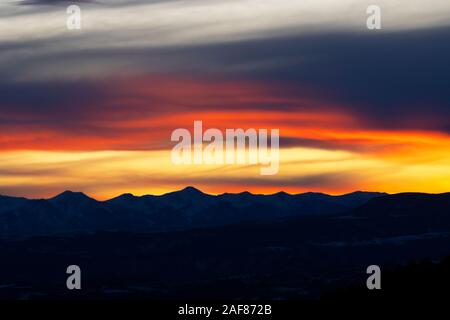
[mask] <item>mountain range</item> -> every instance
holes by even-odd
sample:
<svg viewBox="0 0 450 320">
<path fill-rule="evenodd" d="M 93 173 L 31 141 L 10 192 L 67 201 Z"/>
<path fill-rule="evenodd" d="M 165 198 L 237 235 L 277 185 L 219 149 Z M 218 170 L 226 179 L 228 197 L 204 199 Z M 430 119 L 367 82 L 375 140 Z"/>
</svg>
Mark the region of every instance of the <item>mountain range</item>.
<svg viewBox="0 0 450 320">
<path fill-rule="evenodd" d="M 30 199 L 16 197 L 0 196 L 0 237 L 4 238 L 71 233 L 103 231 L 130 231 L 139 232 L 176 230 L 224 225 L 248 221 L 270 220 L 303 215 L 334 214 L 345 212 L 364 204 L 369 200 L 387 194 L 374 192 L 357 192 L 336 196 L 313 192 L 293 195 L 282 192 L 270 195 L 257 195 L 246 192 L 234 194 L 226 193 L 217 196 L 206 194 L 193 187 L 187 187 L 182 190 L 165 194 L 160 196 L 148 195 L 138 197 L 131 194 L 125 194 L 106 201 L 98 201 L 80 192 L 66 191 L 50 199 Z"/>
<path fill-rule="evenodd" d="M 380 266 L 382 273 L 382 290 L 377 294 L 387 296 L 394 304 L 408 291 L 414 292 L 420 302 L 438 292 L 431 289 L 445 286 L 442 277 L 450 277 L 450 269 L 440 262 L 450 255 L 450 193 L 439 194 L 405 193 L 390 195 L 377 195 L 364 202 L 361 193 L 337 197 L 316 194 L 259 196 L 247 194 L 213 196 L 189 189 L 157 197 L 148 196 L 138 197 L 127 195 L 100 203 L 79 193 L 65 193 L 48 200 L 16 200 L 1 198 L 8 201 L 9 209 L 1 213 L 1 227 L 6 222 L 19 227 L 15 232 L 33 230 L 33 224 L 48 235 L 22 239 L 0 239 L 0 299 L 103 299 L 107 298 L 168 299 L 246 299 L 251 300 L 316 299 L 340 289 L 356 286 L 366 291 L 367 267 L 374 264 Z M 413 290 L 417 284 L 416 280 L 407 270 L 399 290 L 392 288 L 389 273 L 419 261 L 428 261 L 429 269 L 438 274 L 423 273 L 423 281 L 434 281 L 427 291 Z M 83 271 L 83 290 L 75 292 L 66 289 L 66 267 L 72 264 L 80 265 Z M 258 213 L 244 215 L 253 208 L 269 207 L 266 213 L 273 209 L 273 220 L 260 214 L 258 219 L 237 222 L 236 218 L 239 213 L 245 218 Z M 317 197 L 338 205 L 327 212 L 312 208 L 304 211 L 297 210 L 315 202 Z M 153 230 L 161 220 L 171 227 L 179 226 L 178 230 L 167 230 L 159 232 L 132 232 Z M 235 210 L 235 214 L 226 216 L 231 222 L 224 226 L 226 218 L 205 220 L 204 215 L 219 216 L 227 210 Z M 66 234 L 54 234 L 64 228 L 73 231 L 114 230 Z M 162 217 L 164 208 L 171 208 L 172 220 Z M 138 229 L 138 221 L 153 221 Z M 68 221 L 77 225 L 77 230 L 68 227 Z M 120 221 L 128 224 L 117 230 Z M 45 230 L 44 221 L 53 227 Z M 177 216 L 184 224 L 175 224 Z M 347 210 L 341 212 L 342 206 L 349 206 Z M 26 215 L 36 215 L 33 220 Z M 189 228 L 201 224 L 207 226 Z"/>
</svg>

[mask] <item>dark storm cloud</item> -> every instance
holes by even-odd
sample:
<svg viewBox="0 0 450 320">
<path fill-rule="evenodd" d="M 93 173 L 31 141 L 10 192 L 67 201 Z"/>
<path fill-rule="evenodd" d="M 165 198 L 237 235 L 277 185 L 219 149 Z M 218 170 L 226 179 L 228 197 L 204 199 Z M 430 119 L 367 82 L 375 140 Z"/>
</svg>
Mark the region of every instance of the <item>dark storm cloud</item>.
<svg viewBox="0 0 450 320">
<path fill-rule="evenodd" d="M 50 130 L 63 135 L 70 133 L 77 136 L 116 136 L 122 133 L 118 128 L 113 129 L 109 128 L 116 120 L 115 112 L 123 107 L 111 104 L 112 94 L 102 86 L 103 83 L 94 82 L 86 81 L 50 81 L 19 83 L 10 84 L 0 82 L 0 127 L 4 133 L 12 136 L 16 133 L 28 133 L 31 138 L 35 132 Z M 122 114 L 121 120 L 126 119 L 126 115 Z M 38 138 L 33 138 L 36 143 Z M 108 123 L 104 124 L 107 118 Z"/>
<path fill-rule="evenodd" d="M 6 123 L 14 120 L 15 116 L 26 121 L 30 119 L 31 121 L 46 118 L 52 121 L 59 120 L 54 123 L 60 123 L 60 121 L 69 120 L 76 115 L 81 116 L 89 110 L 88 106 L 97 103 L 103 99 L 105 95 L 95 83 L 75 81 L 62 82 L 50 81 L 51 82 L 9 83 L 0 82 L 0 121 Z"/>
<path fill-rule="evenodd" d="M 450 41 L 450 28 L 410 31 L 391 33 L 358 33 L 318 34 L 298 37 L 239 43 L 206 48 L 197 51 L 197 55 L 230 69 L 241 76 L 260 80 L 279 81 L 287 84 L 289 93 L 303 95 L 310 93 L 330 102 L 339 103 L 364 118 L 373 125 L 384 127 L 408 126 L 429 128 L 435 125 L 434 120 L 450 119 L 450 92 L 448 88 L 450 81 Z M 189 54 L 196 56 L 192 48 Z"/>
<path fill-rule="evenodd" d="M 450 65 L 448 58 L 450 54 L 450 28 L 434 28 L 434 29 L 391 32 L 358 32 L 321 33 L 214 44 L 147 48 L 125 47 L 82 50 L 75 48 L 60 53 L 51 51 L 38 54 L 34 57 L 18 55 L 8 63 L 0 63 L 0 71 L 4 76 L 0 88 L 1 102 L 17 103 L 23 107 L 37 105 L 36 113 L 51 109 L 63 103 L 70 110 L 71 101 L 77 101 L 77 108 L 83 108 L 92 100 L 97 101 L 99 92 L 92 89 L 91 85 L 75 85 L 66 93 L 63 84 L 56 90 L 42 81 L 26 85 L 8 84 L 8 78 L 34 68 L 46 70 L 76 67 L 73 72 L 87 69 L 91 66 L 103 66 L 107 73 L 121 72 L 123 65 L 143 73 L 192 74 L 221 79 L 261 81 L 277 84 L 284 89 L 272 93 L 285 97 L 311 98 L 311 104 L 296 105 L 250 104 L 249 109 L 269 110 L 274 108 L 296 111 L 307 109 L 313 111 L 329 108 L 354 114 L 369 127 L 396 129 L 426 129 L 447 132 L 450 125 L 450 94 L 449 85 Z M 32 50 L 32 45 L 17 43 L 2 45 L 5 53 Z M 65 39 L 53 39 L 51 43 L 63 43 Z M 38 46 L 45 49 L 46 41 L 41 41 Z"/>
</svg>

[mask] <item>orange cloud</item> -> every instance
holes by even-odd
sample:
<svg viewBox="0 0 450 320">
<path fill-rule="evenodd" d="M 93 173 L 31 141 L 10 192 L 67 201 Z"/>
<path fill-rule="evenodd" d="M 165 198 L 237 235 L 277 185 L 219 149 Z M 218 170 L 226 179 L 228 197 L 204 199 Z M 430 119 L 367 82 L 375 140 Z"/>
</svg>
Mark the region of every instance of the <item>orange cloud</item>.
<svg viewBox="0 0 450 320">
<path fill-rule="evenodd" d="M 0 180 L 0 192 L 27 195 L 44 196 L 70 188 L 86 191 L 103 199 L 123 192 L 148 193 L 160 193 L 193 184 L 213 193 L 245 191 L 268 193 L 279 191 L 300 192 L 312 190 L 339 193 L 361 188 L 391 192 L 408 191 L 448 191 L 450 178 L 450 136 L 440 132 L 369 127 L 359 116 L 343 106 L 335 105 L 321 98 L 320 93 L 311 93 L 318 98 L 293 96 L 276 84 L 172 77 L 118 78 L 113 84 L 102 84 L 103 99 L 94 99 L 91 104 L 79 105 L 80 111 L 71 104 L 66 113 L 60 109 L 56 114 L 31 108 L 17 109 L 4 113 L 0 139 L 1 165 L 5 174 Z M 205 128 L 280 129 L 282 153 L 279 177 L 261 178 L 256 167 L 189 167 L 175 168 L 170 161 L 170 134 L 176 127 L 193 130 L 193 120 L 202 120 Z M 36 184 L 36 174 L 41 178 Z"/>
</svg>

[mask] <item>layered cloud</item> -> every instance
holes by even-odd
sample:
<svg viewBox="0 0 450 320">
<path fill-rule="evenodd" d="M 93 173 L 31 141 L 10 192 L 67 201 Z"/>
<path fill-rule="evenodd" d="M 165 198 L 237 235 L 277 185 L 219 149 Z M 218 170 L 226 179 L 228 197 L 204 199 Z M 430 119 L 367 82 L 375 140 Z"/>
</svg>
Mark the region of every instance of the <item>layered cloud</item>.
<svg viewBox="0 0 450 320">
<path fill-rule="evenodd" d="M 0 149 L 3 157 L 0 184 L 0 193 L 43 196 L 68 188 L 79 188 L 104 197 L 133 190 L 137 193 L 162 192 L 189 184 L 196 184 L 211 192 L 250 190 L 257 192 L 270 192 L 284 189 L 293 192 L 310 190 L 343 192 L 361 188 L 384 191 L 448 191 L 449 172 L 450 92 L 448 88 L 450 45 L 450 4 L 446 1 L 377 1 L 382 10 L 382 30 L 367 30 L 366 23 L 368 1 L 231 0 L 145 1 L 75 1 L 82 8 L 82 30 L 66 30 L 66 6 L 75 2 L 42 0 L 1 2 L 0 8 Z M 266 178 L 255 176 L 256 168 L 172 168 L 170 161 L 170 132 L 178 127 L 191 128 L 193 120 L 202 120 L 208 128 L 277 128 L 281 129 L 282 165 L 280 177 Z M 184 169 L 193 172 L 183 176 Z"/>
</svg>

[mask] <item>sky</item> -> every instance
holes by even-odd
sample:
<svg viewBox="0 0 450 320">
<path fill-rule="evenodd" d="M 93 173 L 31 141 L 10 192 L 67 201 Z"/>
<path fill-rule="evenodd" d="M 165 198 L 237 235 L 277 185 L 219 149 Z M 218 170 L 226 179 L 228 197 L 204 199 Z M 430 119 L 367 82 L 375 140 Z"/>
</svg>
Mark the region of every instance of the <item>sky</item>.
<svg viewBox="0 0 450 320">
<path fill-rule="evenodd" d="M 395 193 L 413 191 L 438 193 L 450 191 L 450 2 L 446 0 L 370 0 L 130 0 L 63 1 L 59 0 L 7 0 L 0 3 L 0 194 L 33 198 L 48 197 L 66 190 L 82 191 L 98 199 L 107 199 L 123 193 L 160 194 L 190 185 L 212 194 L 247 191 L 266 194 L 281 191 L 296 193 L 311 191 L 338 194 L 361 190 Z M 278 175 L 260 176 L 260 165 L 175 165 L 171 160 L 171 132 L 179 127 L 193 130 L 193 120 L 202 120 L 204 128 L 280 129 L 280 166 Z M 368 30 L 366 8 L 373 3 L 381 8 L 382 30 Z M 66 7 L 75 3 L 81 8 L 81 30 L 68 30 Z"/>
</svg>

